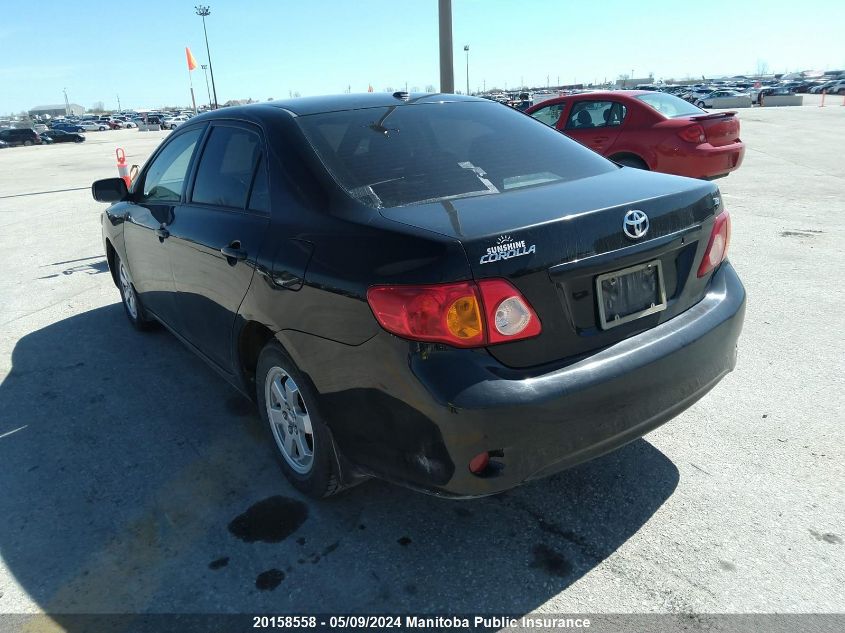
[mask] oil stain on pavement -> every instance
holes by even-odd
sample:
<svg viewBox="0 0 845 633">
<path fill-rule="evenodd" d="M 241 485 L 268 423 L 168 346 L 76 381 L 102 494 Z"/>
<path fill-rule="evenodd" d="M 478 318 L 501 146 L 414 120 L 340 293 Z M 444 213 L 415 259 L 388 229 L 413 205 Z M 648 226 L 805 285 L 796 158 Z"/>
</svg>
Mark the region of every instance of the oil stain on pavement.
<svg viewBox="0 0 845 633">
<path fill-rule="evenodd" d="M 285 576 L 283 571 L 274 568 L 261 573 L 257 577 L 255 583 L 256 588 L 262 591 L 268 591 L 273 590 L 280 585 Z"/>
<path fill-rule="evenodd" d="M 229 523 L 228 528 L 233 535 L 246 542 L 279 543 L 298 530 L 308 517 L 308 507 L 300 501 L 277 495 L 254 504 L 243 513 L 235 518 Z"/>
</svg>

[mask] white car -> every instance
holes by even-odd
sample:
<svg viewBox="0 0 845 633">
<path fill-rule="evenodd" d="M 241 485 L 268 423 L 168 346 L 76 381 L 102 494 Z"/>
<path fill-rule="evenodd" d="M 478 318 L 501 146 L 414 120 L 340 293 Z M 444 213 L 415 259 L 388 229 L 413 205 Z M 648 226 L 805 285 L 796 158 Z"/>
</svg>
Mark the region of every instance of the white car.
<svg viewBox="0 0 845 633">
<path fill-rule="evenodd" d="M 694 104 L 700 108 L 722 108 L 751 107 L 752 103 L 752 98 L 747 94 L 741 93 L 731 90 L 717 90 L 707 95 L 698 97 Z"/>
<path fill-rule="evenodd" d="M 182 115 L 164 119 L 163 124 L 163 128 L 172 130 L 177 128 L 181 124 L 187 121 L 189 117 Z"/>
<path fill-rule="evenodd" d="M 86 131 L 104 131 L 110 129 L 108 124 L 103 121 L 99 121 L 85 120 L 79 122 L 78 125 L 82 127 Z"/>
</svg>

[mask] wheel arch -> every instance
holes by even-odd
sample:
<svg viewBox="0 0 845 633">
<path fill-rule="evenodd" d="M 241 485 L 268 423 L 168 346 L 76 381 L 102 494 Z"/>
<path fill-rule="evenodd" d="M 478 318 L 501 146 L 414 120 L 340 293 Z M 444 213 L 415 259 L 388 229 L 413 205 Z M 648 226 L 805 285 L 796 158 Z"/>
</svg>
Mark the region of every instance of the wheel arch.
<svg viewBox="0 0 845 633">
<path fill-rule="evenodd" d="M 236 343 L 237 368 L 246 391 L 254 401 L 255 397 L 255 375 L 259 357 L 262 350 L 270 341 L 275 340 L 280 343 L 272 330 L 265 325 L 257 321 L 247 321 L 240 330 Z"/>
<path fill-rule="evenodd" d="M 119 284 L 117 276 L 117 272 L 115 263 L 116 251 L 110 239 L 106 237 L 105 242 L 106 258 L 112 280 L 115 286 L 119 288 Z"/>
<path fill-rule="evenodd" d="M 652 167 L 647 159 L 640 155 L 629 150 L 615 152 L 608 157 L 608 159 L 617 162 L 621 159 L 630 159 L 641 162 L 645 165 L 648 170 L 652 170 Z"/>
</svg>

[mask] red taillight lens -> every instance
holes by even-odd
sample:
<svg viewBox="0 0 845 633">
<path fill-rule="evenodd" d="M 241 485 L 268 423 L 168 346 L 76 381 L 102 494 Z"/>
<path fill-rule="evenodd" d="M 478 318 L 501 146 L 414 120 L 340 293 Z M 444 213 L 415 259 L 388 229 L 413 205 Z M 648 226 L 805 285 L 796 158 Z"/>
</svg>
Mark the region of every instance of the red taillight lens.
<svg viewBox="0 0 845 633">
<path fill-rule="evenodd" d="M 700 124 L 694 124 L 680 130 L 678 134 L 682 139 L 688 142 L 697 144 L 706 142 L 706 137 L 704 129 Z"/>
<path fill-rule="evenodd" d="M 458 347 L 476 347 L 537 336 L 541 330 L 539 318 L 520 292 L 505 280 L 491 279 L 478 282 L 464 282 L 419 286 L 374 286 L 367 291 L 367 300 L 379 324 L 389 332 L 412 340 L 444 343 Z"/>
<path fill-rule="evenodd" d="M 697 274 L 698 277 L 703 277 L 719 265 L 726 257 L 730 242 L 731 228 L 730 214 L 724 210 L 716 219 L 712 230 L 711 235 Z"/>
<path fill-rule="evenodd" d="M 486 279 L 478 282 L 484 306 L 485 320 L 488 326 L 487 331 L 488 342 L 492 344 L 533 337 L 541 333 L 541 327 L 539 319 L 534 311 L 518 290 L 508 282 L 502 279 Z"/>
</svg>

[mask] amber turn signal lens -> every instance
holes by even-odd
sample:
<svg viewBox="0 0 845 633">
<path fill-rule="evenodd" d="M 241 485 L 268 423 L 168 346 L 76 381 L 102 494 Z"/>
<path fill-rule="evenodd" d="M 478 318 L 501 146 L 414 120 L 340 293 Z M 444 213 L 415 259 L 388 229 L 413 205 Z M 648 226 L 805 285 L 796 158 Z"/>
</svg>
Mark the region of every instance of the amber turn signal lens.
<svg viewBox="0 0 845 633">
<path fill-rule="evenodd" d="M 446 315 L 447 325 L 449 332 L 456 337 L 462 339 L 471 339 L 478 336 L 482 330 L 481 318 L 479 305 L 476 298 L 472 295 L 461 297 L 453 302 L 449 308 Z"/>
</svg>

